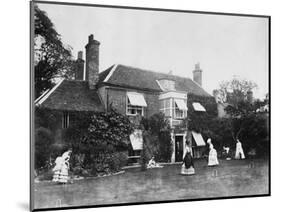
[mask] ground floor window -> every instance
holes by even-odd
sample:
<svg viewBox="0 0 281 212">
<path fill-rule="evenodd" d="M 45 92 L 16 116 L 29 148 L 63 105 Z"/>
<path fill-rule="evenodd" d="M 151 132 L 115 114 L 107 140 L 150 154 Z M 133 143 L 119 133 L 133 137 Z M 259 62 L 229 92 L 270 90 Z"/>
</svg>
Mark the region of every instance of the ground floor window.
<svg viewBox="0 0 281 212">
<path fill-rule="evenodd" d="M 69 113 L 67 112 L 63 112 L 62 119 L 62 128 L 65 129 L 69 127 Z"/>
</svg>

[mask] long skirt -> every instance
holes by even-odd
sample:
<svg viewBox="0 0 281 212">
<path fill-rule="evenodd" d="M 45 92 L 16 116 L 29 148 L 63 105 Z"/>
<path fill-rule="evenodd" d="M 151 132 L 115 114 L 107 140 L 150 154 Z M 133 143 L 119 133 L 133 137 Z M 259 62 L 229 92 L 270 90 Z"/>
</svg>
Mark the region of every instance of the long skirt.
<svg viewBox="0 0 281 212">
<path fill-rule="evenodd" d="M 63 166 L 60 172 L 58 182 L 63 183 L 67 183 L 69 179 L 68 172 L 68 167 L 67 166 Z"/>
<path fill-rule="evenodd" d="M 235 158 L 236 159 L 245 159 L 245 157 L 243 149 L 238 149 L 237 151 L 236 149 Z"/>
<path fill-rule="evenodd" d="M 184 175 L 194 175 L 195 174 L 195 170 L 193 166 L 191 166 L 188 168 L 185 167 L 185 165 L 184 163 L 181 167 L 181 174 Z"/>
<path fill-rule="evenodd" d="M 214 166 L 219 165 L 219 163 L 217 157 L 217 153 L 215 149 L 211 149 L 213 150 L 210 150 L 208 160 L 208 166 Z"/>
<path fill-rule="evenodd" d="M 60 170 L 58 170 L 54 171 L 54 172 L 52 181 L 55 182 L 59 182 Z"/>
</svg>

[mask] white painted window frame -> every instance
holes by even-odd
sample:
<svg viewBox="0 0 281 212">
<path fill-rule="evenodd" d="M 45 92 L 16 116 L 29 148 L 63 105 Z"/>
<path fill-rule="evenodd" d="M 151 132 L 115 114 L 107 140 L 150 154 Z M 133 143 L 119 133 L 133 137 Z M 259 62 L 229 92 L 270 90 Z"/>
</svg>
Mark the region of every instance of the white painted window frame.
<svg viewBox="0 0 281 212">
<path fill-rule="evenodd" d="M 187 117 L 187 111 L 185 110 L 180 110 L 177 105 L 175 100 L 175 98 L 173 98 L 173 107 L 174 117 L 172 118 L 177 119 L 183 119 Z M 178 111 L 182 111 L 182 116 L 177 116 L 176 110 L 178 109 Z"/>
<path fill-rule="evenodd" d="M 140 114 L 136 113 L 134 114 L 128 111 L 135 109 L 134 110 L 136 111 L 140 109 L 141 109 L 141 116 L 144 116 L 144 107 L 138 106 L 134 106 L 129 103 L 129 99 L 127 95 L 126 93 L 126 115 L 129 116 L 136 116 Z"/>
</svg>

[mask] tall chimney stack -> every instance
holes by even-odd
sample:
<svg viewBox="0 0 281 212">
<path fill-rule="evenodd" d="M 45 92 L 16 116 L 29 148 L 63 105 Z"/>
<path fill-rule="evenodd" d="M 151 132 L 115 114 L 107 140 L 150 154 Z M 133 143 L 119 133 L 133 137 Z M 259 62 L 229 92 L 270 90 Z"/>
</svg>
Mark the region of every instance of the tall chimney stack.
<svg viewBox="0 0 281 212">
<path fill-rule="evenodd" d="M 202 86 L 202 70 L 200 68 L 200 63 L 196 63 L 198 64 L 195 64 L 195 70 L 193 70 L 193 81 L 195 81 L 197 83 L 201 86 Z"/>
<path fill-rule="evenodd" d="M 84 65 L 85 61 L 83 59 L 83 53 L 84 52 L 80 51 L 79 50 L 78 55 L 76 62 L 75 78 L 75 80 L 83 80 L 84 70 Z"/>
<path fill-rule="evenodd" d="M 88 44 L 85 46 L 86 50 L 86 81 L 88 81 L 90 90 L 91 89 L 95 89 L 99 79 L 99 48 L 100 42 L 96 40 L 94 40 L 94 37 L 92 33 L 88 38 Z"/>
</svg>

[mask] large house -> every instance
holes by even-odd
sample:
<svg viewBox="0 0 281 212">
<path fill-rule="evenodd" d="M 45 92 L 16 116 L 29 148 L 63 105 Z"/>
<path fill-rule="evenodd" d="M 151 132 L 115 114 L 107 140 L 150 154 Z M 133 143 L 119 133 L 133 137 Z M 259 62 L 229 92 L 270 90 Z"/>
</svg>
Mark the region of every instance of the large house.
<svg viewBox="0 0 281 212">
<path fill-rule="evenodd" d="M 83 111 L 91 111 L 95 112 L 106 111 L 112 106 L 120 113 L 126 115 L 133 121 L 140 116 L 149 117 L 156 113 L 163 112 L 171 125 L 172 131 L 171 136 L 173 143 L 173 152 L 171 162 L 177 162 L 182 161 L 186 139 L 190 139 L 193 147 L 193 153 L 194 157 L 200 157 L 202 153 L 202 148 L 206 145 L 201 133 L 189 132 L 184 128 L 176 128 L 187 115 L 188 107 L 188 94 L 214 98 L 202 88 L 202 71 L 198 63 L 193 72 L 193 79 L 151 71 L 119 64 L 112 65 L 106 70 L 99 72 L 99 41 L 95 40 L 92 34 L 88 39 L 88 44 L 85 46 L 86 50 L 85 78 L 84 75 L 84 61 L 82 57 L 82 52 L 78 52 L 77 69 L 74 80 L 63 80 L 58 83 L 50 90 L 46 92 L 35 101 L 36 106 L 53 110 L 59 111 L 61 116 L 61 120 L 58 124 L 56 132 L 56 139 L 62 139 L 60 133 L 61 129 L 66 128 L 73 122 L 71 114 Z M 141 132 L 137 130 L 130 137 L 135 154 L 141 150 L 142 146 Z M 199 113 L 206 113 L 206 108 L 199 102 L 191 102 L 193 109 Z"/>
</svg>

